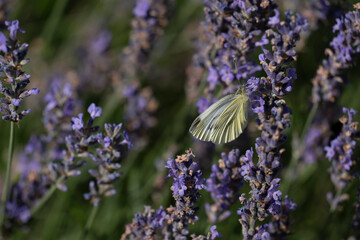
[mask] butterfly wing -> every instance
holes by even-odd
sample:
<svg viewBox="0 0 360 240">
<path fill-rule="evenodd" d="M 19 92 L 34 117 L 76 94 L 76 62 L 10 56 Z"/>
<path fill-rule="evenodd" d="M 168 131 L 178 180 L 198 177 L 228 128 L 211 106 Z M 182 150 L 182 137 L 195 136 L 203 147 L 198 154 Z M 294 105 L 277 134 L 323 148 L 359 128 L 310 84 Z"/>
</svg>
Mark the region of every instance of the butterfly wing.
<svg viewBox="0 0 360 240">
<path fill-rule="evenodd" d="M 211 133 L 214 126 L 220 116 L 223 112 L 229 105 L 232 102 L 236 99 L 236 95 L 235 94 L 231 94 L 225 96 L 216 102 L 214 103 L 195 119 L 191 126 L 189 131 L 194 137 L 199 139 L 203 141 L 211 141 Z"/>
<path fill-rule="evenodd" d="M 245 93 L 240 95 L 236 95 L 235 99 L 233 99 L 232 103 L 231 101 L 218 118 L 215 124 L 212 129 L 210 137 L 210 141 L 219 144 L 226 143 L 235 140 L 243 131 L 246 126 L 247 122 L 247 109 L 248 97 Z"/>
</svg>

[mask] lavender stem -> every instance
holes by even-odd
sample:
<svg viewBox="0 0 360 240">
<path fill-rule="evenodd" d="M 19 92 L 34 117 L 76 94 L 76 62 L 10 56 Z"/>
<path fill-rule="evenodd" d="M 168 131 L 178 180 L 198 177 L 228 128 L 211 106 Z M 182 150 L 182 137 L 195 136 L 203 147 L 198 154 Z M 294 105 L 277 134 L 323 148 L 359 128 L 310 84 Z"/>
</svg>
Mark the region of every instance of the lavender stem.
<svg viewBox="0 0 360 240">
<path fill-rule="evenodd" d="M 304 144 L 305 137 L 313 120 L 318 109 L 319 104 L 315 103 L 312 107 L 310 112 L 308 116 L 301 134 L 300 139 L 300 146 L 296 149 L 294 149 L 291 160 L 287 169 L 287 172 L 284 178 L 283 184 L 283 188 L 285 193 L 288 193 L 289 189 L 290 186 L 294 179 L 294 172 L 297 169 L 299 160 L 300 160 L 301 154 L 303 152 Z"/>
<path fill-rule="evenodd" d="M 6 202 L 8 198 L 9 187 L 11 175 L 12 163 L 13 154 L 14 136 L 14 123 L 15 122 L 11 121 L 10 126 L 9 149 L 8 147 L 8 157 L 6 173 L 4 189 L 3 189 L 1 206 L 2 210 L 1 209 L 0 224 L 1 231 L 4 223 L 6 210 Z"/>
<path fill-rule="evenodd" d="M 58 183 L 61 183 L 64 179 L 65 178 L 62 174 L 56 181 L 46 193 L 42 198 L 38 200 L 38 202 L 30 209 L 30 213 L 32 217 L 50 198 L 53 195 L 57 188 Z"/>
<path fill-rule="evenodd" d="M 85 240 L 93 223 L 98 210 L 99 206 L 93 206 L 91 212 L 89 216 L 83 233 L 81 239 Z"/>
</svg>

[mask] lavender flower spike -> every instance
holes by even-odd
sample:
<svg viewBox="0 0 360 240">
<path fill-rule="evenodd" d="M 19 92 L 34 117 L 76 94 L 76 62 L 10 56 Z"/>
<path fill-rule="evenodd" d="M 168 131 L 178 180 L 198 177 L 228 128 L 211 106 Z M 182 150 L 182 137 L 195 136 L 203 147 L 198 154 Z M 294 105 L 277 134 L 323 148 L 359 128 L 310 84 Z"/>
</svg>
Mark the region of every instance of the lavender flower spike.
<svg viewBox="0 0 360 240">
<path fill-rule="evenodd" d="M 214 202 L 212 205 L 208 204 L 205 205 L 206 211 L 210 222 L 214 223 L 225 219 L 231 214 L 228 210 L 232 204 L 238 201 L 240 188 L 243 186 L 243 181 L 242 168 L 240 158 L 240 152 L 237 148 L 236 150 L 232 150 L 229 154 L 221 153 L 221 158 L 218 164 L 214 164 L 211 169 L 211 173 L 210 177 L 206 180 L 207 186 L 206 190 L 211 193 L 211 196 Z M 246 154 L 251 154 L 251 156 L 247 157 L 252 157 L 251 151 Z"/>
<path fill-rule="evenodd" d="M 121 239 L 164 239 L 169 240 L 171 239 L 186 240 L 189 233 L 187 227 L 197 221 L 199 217 L 195 216 L 199 208 L 195 206 L 200 194 L 198 191 L 205 188 L 205 179 L 201 178 L 202 173 L 200 171 L 198 163 L 193 160 L 194 155 L 191 150 L 187 150 L 186 154 L 180 155 L 175 159 L 169 159 L 165 168 L 169 168 L 169 177 L 173 178 L 174 181 L 171 188 L 174 198 L 176 202 L 175 206 L 171 206 L 165 210 L 161 207 L 156 211 L 145 206 L 145 212 L 136 214 L 131 224 L 126 225 L 126 230 Z M 207 237 L 191 235 L 193 239 L 214 239 L 220 236 L 214 225 Z"/>
<path fill-rule="evenodd" d="M 71 126 L 73 130 L 70 134 L 65 137 L 65 141 L 66 149 L 62 149 L 56 157 L 50 166 L 50 174 L 49 178 L 56 179 L 60 176 L 64 176 L 64 181 L 58 184 L 58 188 L 63 191 L 68 190 L 64 183 L 67 177 L 77 176 L 81 174 L 80 168 L 87 163 L 86 159 L 91 159 L 95 156 L 90 150 L 90 148 L 96 146 L 98 142 L 102 135 L 101 133 L 98 133 L 99 127 L 97 126 L 93 126 L 95 118 L 100 117 L 101 109 L 94 104 L 91 104 L 88 110 L 90 116 L 85 123 L 83 119 L 84 114 L 80 113 L 77 117 L 72 117 L 72 121 Z"/>
<path fill-rule="evenodd" d="M 0 111 L 4 116 L 2 118 L 7 121 L 18 122 L 26 115 L 30 112 L 30 109 L 21 111 L 19 109 L 21 105 L 21 101 L 25 98 L 31 95 L 35 95 L 39 93 L 39 89 L 35 88 L 28 90 L 25 89 L 30 82 L 30 76 L 22 71 L 22 67 L 30 61 L 25 58 L 28 50 L 28 44 L 24 43 L 20 44 L 17 37 L 18 32 L 25 33 L 19 26 L 19 22 L 15 20 L 11 22 L 7 21 L 4 23 L 8 27 L 9 37 L 7 37 L 0 31 L 0 52 L 2 53 L 0 56 L 0 75 L 1 79 L 0 86 L 0 93 L 4 95 L 4 97 L 0 99 L 1 104 Z"/>
<path fill-rule="evenodd" d="M 191 150 L 186 151 L 186 154 L 180 155 L 175 159 L 169 159 L 165 167 L 169 169 L 169 175 L 167 176 L 174 179 L 171 189 L 173 193 L 173 198 L 175 199 L 176 203 L 174 207 L 169 207 L 167 210 L 170 216 L 172 223 L 173 234 L 178 235 L 187 235 L 186 227 L 199 219 L 196 215 L 199 207 L 195 207 L 196 202 L 200 195 L 198 191 L 205 188 L 205 180 L 200 176 L 202 175 L 198 163 L 193 160 L 194 156 Z"/>
<path fill-rule="evenodd" d="M 255 49 L 267 43 L 267 39 L 261 37 L 271 26 L 272 21 L 268 22 L 269 18 L 276 13 L 274 11 L 277 5 L 271 0 L 242 1 L 228 0 L 230 1 L 216 0 L 206 0 L 204 9 L 205 17 L 204 25 L 206 37 L 206 42 L 199 45 L 199 52 L 195 55 L 193 60 L 194 64 L 201 66 L 208 72 L 207 79 L 208 86 L 204 89 L 205 97 L 209 104 L 214 101 L 214 94 L 216 87 L 223 87 L 222 95 L 234 92 L 239 87 L 238 82 L 246 80 L 261 70 L 261 67 L 252 60 L 251 56 Z M 276 20 L 276 18 L 271 19 Z"/>
<path fill-rule="evenodd" d="M 99 136 L 98 141 L 101 145 L 96 148 L 96 154 L 91 156 L 98 165 L 98 169 L 90 169 L 89 172 L 96 180 L 89 183 L 90 191 L 89 193 L 84 194 L 85 199 L 90 200 L 96 207 L 104 196 L 110 196 L 116 194 L 113 184 L 118 180 L 121 175 L 122 174 L 118 171 L 121 167 L 119 160 L 123 157 L 125 153 L 132 145 L 127 136 L 127 132 L 122 129 L 122 124 L 105 124 L 105 137 Z M 98 108 L 94 105 L 90 105 L 89 110 L 91 116 L 95 116 L 101 113 L 101 108 Z"/>
<path fill-rule="evenodd" d="M 326 57 L 318 69 L 316 75 L 312 81 L 313 86 L 312 91 L 312 102 L 318 105 L 318 110 L 305 138 L 302 159 L 307 163 L 312 163 L 324 155 L 324 146 L 329 143 L 331 123 L 336 120 L 333 113 L 338 109 L 336 103 L 341 95 L 343 89 L 347 82 L 345 72 L 353 66 L 356 59 L 356 55 L 360 53 L 360 30 L 358 26 L 360 19 L 360 3 L 354 5 L 355 10 L 347 12 L 344 16 L 336 19 L 336 23 L 333 27 L 333 32 L 337 34 L 332 40 L 329 48 L 325 50 Z"/>
<path fill-rule="evenodd" d="M 163 34 L 164 29 L 168 22 L 168 10 L 173 0 L 137 0 L 136 5 L 133 11 L 135 17 L 132 21 L 132 31 L 130 35 L 130 42 L 128 47 L 124 51 L 125 59 L 130 65 L 126 64 L 124 65 L 131 66 L 125 69 L 127 77 L 132 77 L 146 68 L 146 63 L 148 62 L 148 58 L 154 46 L 155 41 L 159 36 Z"/>
<path fill-rule="evenodd" d="M 283 151 L 281 145 L 286 141 L 285 131 L 290 125 L 290 121 L 291 109 L 287 106 L 283 97 L 292 90 L 292 84 L 294 79 L 296 79 L 296 70 L 290 66 L 291 62 L 295 61 L 295 45 L 300 37 L 300 32 L 304 30 L 307 26 L 307 21 L 299 14 L 294 15 L 289 11 L 285 13 L 285 20 L 282 21 L 273 19 L 277 17 L 277 15 L 270 19 L 273 28 L 267 31 L 265 38 L 271 43 L 271 51 L 267 50 L 263 45 L 263 53 L 259 55 L 260 62 L 267 76 L 260 78 L 250 78 L 247 83 L 247 91 L 253 100 L 252 107 L 253 112 L 257 114 L 257 119 L 258 127 L 261 131 L 261 136 L 256 139 L 255 148 L 259 159 L 256 165 L 253 161 L 253 154 L 252 149 L 247 151 L 246 158 L 242 158 L 243 163 L 242 172 L 245 181 L 249 182 L 251 190 L 249 199 L 244 193 L 239 197 L 244 206 L 238 211 L 240 218 L 244 239 L 275 238 L 284 237 L 289 233 L 288 214 L 296 207 L 292 202 L 282 198 L 282 194 L 279 189 L 280 185 L 280 179 L 276 177 L 278 172 L 281 167 L 280 158 Z M 272 220 L 267 224 L 258 226 L 257 222 L 261 221 L 272 215 Z"/>
<path fill-rule="evenodd" d="M 340 118 L 340 122 L 341 122 L 343 126 L 342 131 L 335 139 L 331 141 L 330 146 L 325 147 L 326 156 L 331 163 L 330 172 L 332 181 L 338 194 L 337 193 L 335 197 L 332 193 L 328 193 L 327 197 L 332 209 L 333 210 L 340 206 L 341 203 L 347 199 L 348 199 L 347 194 L 342 193 L 345 188 L 352 179 L 358 177 L 358 173 L 356 173 L 355 164 L 356 163 L 354 154 L 354 150 L 356 146 L 357 142 L 356 141 L 360 138 L 360 133 L 357 128 L 359 123 L 354 121 L 354 117 L 357 112 L 353 109 L 343 108 L 343 113 L 347 115 Z"/>
<path fill-rule="evenodd" d="M 359 13 L 360 4 L 357 4 L 354 11 L 350 11 L 343 17 L 336 19 L 336 23 L 333 28 L 333 32 L 337 33 L 330 44 L 331 47 L 325 51 L 329 58 L 323 60 L 322 64 L 317 71 L 317 75 L 313 80 L 313 89 L 312 100 L 314 103 L 329 102 L 335 102 L 338 97 L 340 96 L 342 88 L 345 82 L 342 75 L 344 70 L 348 69 L 354 64 L 353 60 L 356 54 L 360 53 L 360 30 L 358 27 L 358 23 L 360 20 L 360 11 Z"/>
</svg>

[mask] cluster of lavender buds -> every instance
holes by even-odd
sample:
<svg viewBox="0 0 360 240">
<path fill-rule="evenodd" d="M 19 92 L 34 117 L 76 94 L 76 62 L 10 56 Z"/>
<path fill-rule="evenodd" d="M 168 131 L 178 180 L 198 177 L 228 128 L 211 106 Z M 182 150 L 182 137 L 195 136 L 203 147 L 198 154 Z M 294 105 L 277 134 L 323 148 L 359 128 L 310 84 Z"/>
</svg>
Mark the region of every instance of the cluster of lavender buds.
<svg viewBox="0 0 360 240">
<path fill-rule="evenodd" d="M 241 167 L 244 180 L 250 184 L 251 189 L 249 199 L 245 194 L 241 194 L 240 201 L 244 204 L 237 213 L 241 216 L 240 221 L 245 239 L 255 239 L 267 236 L 284 236 L 290 233 L 288 215 L 295 207 L 291 200 L 282 199 L 280 189 L 280 178 L 275 178 L 281 166 L 280 160 L 283 150 L 280 146 L 287 140 L 284 132 L 290 125 L 290 119 L 291 111 L 282 97 L 292 90 L 292 83 L 296 76 L 296 70 L 289 65 L 295 60 L 296 53 L 294 49 L 296 43 L 300 37 L 300 32 L 307 28 L 307 21 L 299 14 L 294 15 L 289 11 L 285 12 L 285 21 L 280 21 L 278 12 L 276 10 L 276 14 L 270 18 L 268 24 L 272 26 L 262 38 L 272 45 L 271 51 L 267 50 L 263 45 L 263 53 L 259 55 L 260 62 L 267 77 L 257 78 L 253 77 L 248 80 L 247 85 L 247 90 L 252 99 L 252 111 L 257 114 L 258 127 L 261 132 L 261 136 L 256 139 L 256 151 L 259 159 L 256 165 L 253 161 L 253 153 L 252 149 L 247 151 L 244 158 L 242 157 L 243 166 Z M 268 224 L 257 226 L 257 222 L 265 220 L 268 216 L 272 216 L 272 221 Z"/>
<path fill-rule="evenodd" d="M 153 96 L 152 90 L 148 87 L 143 89 L 140 82 L 140 75 L 148 71 L 147 65 L 149 57 L 156 41 L 163 33 L 168 21 L 169 10 L 172 0 L 137 0 L 133 13 L 135 17 L 132 22 L 132 30 L 130 34 L 130 41 L 128 46 L 123 50 L 122 62 L 121 77 L 123 90 L 122 91 L 124 96 L 127 100 L 124 117 L 129 126 L 128 130 L 131 138 L 139 145 L 142 145 L 139 140 L 146 139 L 146 131 L 157 123 L 154 114 L 158 107 L 158 102 Z"/>
<path fill-rule="evenodd" d="M 122 239 L 186 239 L 189 232 L 187 228 L 189 225 L 194 223 L 199 219 L 196 215 L 198 208 L 196 205 L 197 200 L 200 196 L 199 190 L 206 188 L 204 187 L 205 179 L 201 178 L 202 173 L 197 162 L 194 161 L 194 156 L 191 150 L 187 150 L 186 154 L 180 155 L 175 159 L 169 159 L 165 168 L 169 168 L 169 177 L 174 179 L 171 189 L 173 193 L 173 197 L 176 201 L 175 206 L 171 206 L 165 210 L 161 206 L 157 211 L 153 210 L 149 207 L 145 207 L 145 212 L 136 214 L 131 224 L 127 224 L 125 233 L 122 235 Z M 214 239 L 220 236 L 214 225 L 207 237 L 203 236 L 197 236 L 193 235 L 193 239 Z"/>
<path fill-rule="evenodd" d="M 354 57 L 360 50 L 360 41 L 359 37 L 360 33 L 359 26 L 360 11 L 359 13 L 360 4 L 355 5 L 356 9 L 345 14 L 346 16 L 336 19 L 336 23 L 333 28 L 333 31 L 337 33 L 330 44 L 331 48 L 326 50 L 326 54 L 328 55 L 328 59 L 324 59 L 322 64 L 318 69 L 316 77 L 313 80 L 313 89 L 312 100 L 314 103 L 329 102 L 335 102 L 341 93 L 341 90 L 345 81 L 346 80 L 342 77 L 343 71 L 353 66 L 353 61 Z"/>
<path fill-rule="evenodd" d="M 360 133 L 357 129 L 359 123 L 354 121 L 354 117 L 357 112 L 353 109 L 343 108 L 343 113 L 347 114 L 339 119 L 342 124 L 342 130 L 340 134 L 334 139 L 330 142 L 330 146 L 325 147 L 326 156 L 331 163 L 329 171 L 331 175 L 331 179 L 335 187 L 337 194 L 334 196 L 330 191 L 327 195 L 328 200 L 331 206 L 332 210 L 336 209 L 342 202 L 348 199 L 347 194 L 343 193 L 343 191 L 350 181 L 354 179 L 359 177 L 357 172 L 355 169 L 356 162 L 354 158 L 354 150 L 356 146 L 356 141 L 360 138 Z"/>
<path fill-rule="evenodd" d="M 78 70 L 78 77 L 80 81 L 78 91 L 90 90 L 97 91 L 101 91 L 105 89 L 113 78 L 113 75 L 115 75 L 113 68 L 112 59 L 109 53 L 110 44 L 112 39 L 112 34 L 108 29 L 104 29 L 101 31 L 97 32 L 95 36 L 92 36 L 86 44 L 79 47 L 78 52 L 80 63 Z M 86 85 L 86 88 L 83 86 Z"/>
<path fill-rule="evenodd" d="M 101 108 L 92 103 L 87 110 L 90 116 L 86 124 L 83 119 L 83 112 L 76 117 L 72 117 L 72 124 L 73 134 L 66 136 L 65 141 L 67 149 L 62 152 L 62 157 L 53 163 L 51 172 L 57 176 L 63 176 L 63 181 L 57 183 L 60 190 L 66 191 L 67 189 L 64 183 L 68 177 L 80 175 L 81 171 L 78 169 L 87 163 L 86 159 L 93 159 L 99 166 L 97 170 L 89 170 L 89 172 L 97 181 L 90 181 L 90 192 L 83 196 L 92 202 L 96 207 L 102 197 L 115 194 L 116 192 L 113 188 L 113 183 L 118 179 L 120 175 L 117 171 L 120 167 L 118 160 L 122 157 L 124 153 L 131 145 L 130 141 L 128 140 L 126 132 L 121 130 L 122 124 L 105 124 L 105 136 L 99 132 L 99 127 L 94 125 L 94 120 L 101 116 L 102 112 Z M 96 154 L 92 153 L 92 149 L 96 149 Z"/>
<path fill-rule="evenodd" d="M 347 81 L 345 74 L 346 70 L 353 66 L 353 62 L 355 56 L 360 50 L 360 32 L 359 28 L 360 14 L 359 10 L 360 4 L 355 4 L 356 9 L 345 14 L 345 16 L 337 19 L 333 29 L 337 34 L 330 43 L 331 48 L 325 51 L 329 58 L 323 60 L 322 65 L 318 68 L 317 73 L 313 81 L 312 101 L 318 108 L 316 115 L 305 137 L 302 158 L 305 163 L 312 163 L 319 159 L 323 154 L 323 146 L 327 145 L 329 141 L 331 133 L 331 125 L 336 119 L 337 107 L 336 102 L 340 96 L 344 85 Z"/>
<path fill-rule="evenodd" d="M 150 54 L 154 46 L 156 39 L 163 34 L 164 29 L 168 22 L 168 14 L 170 5 L 174 1 L 170 0 L 137 0 L 133 13 L 135 17 L 132 21 L 132 31 L 130 34 L 130 42 L 128 47 L 124 51 L 124 59 L 127 63 L 126 66 L 132 66 L 126 68 L 126 75 L 131 77 L 147 69 L 146 66 Z"/>
<path fill-rule="evenodd" d="M 273 1 L 265 0 L 233 1 L 213 0 L 205 1 L 205 16 L 206 20 L 204 24 L 206 33 L 209 35 L 207 45 L 207 47 L 201 47 L 199 54 L 194 58 L 202 61 L 196 64 L 202 65 L 208 72 L 207 80 L 208 84 L 204 91 L 207 102 L 207 108 L 214 100 L 214 92 L 217 86 L 223 86 L 222 94 L 227 94 L 236 90 L 239 86 L 235 84 L 236 80 L 246 80 L 262 68 L 250 59 L 255 48 L 267 43 L 267 39 L 262 36 L 266 30 L 272 26 L 268 24 L 268 20 L 275 12 L 276 5 Z M 201 99 L 203 106 L 205 101 Z"/>
<path fill-rule="evenodd" d="M 7 37 L 0 31 L 0 52 L 3 53 L 0 57 L 0 74 L 1 78 L 0 87 L 0 91 L 4 96 L 4 98 L 0 98 L 1 105 L 0 110 L 4 116 L 2 118 L 7 121 L 18 122 L 31 111 L 29 109 L 21 111 L 19 109 L 23 99 L 31 95 L 35 95 L 39 93 L 39 89 L 35 88 L 28 90 L 25 89 L 30 82 L 30 75 L 29 75 L 22 71 L 22 67 L 30 61 L 25 58 L 28 50 L 28 44 L 24 43 L 20 44 L 18 40 L 17 33 L 20 32 L 25 33 L 19 26 L 19 22 L 15 20 L 11 22 L 7 21 L 4 23 L 8 27 L 9 37 Z"/>
<path fill-rule="evenodd" d="M 180 155 L 175 159 L 169 159 L 165 167 L 169 169 L 169 175 L 167 176 L 174 179 L 171 189 L 173 193 L 173 198 L 175 199 L 176 203 L 174 207 L 169 207 L 167 210 L 172 220 L 172 231 L 181 235 L 186 234 L 186 227 L 198 220 L 196 213 L 199 209 L 195 205 L 200 195 L 198 191 L 205 188 L 205 180 L 201 176 L 202 174 L 200 169 L 198 163 L 193 160 L 194 156 L 191 150 L 187 150 L 186 154 Z"/>
<path fill-rule="evenodd" d="M 210 222 L 214 223 L 223 220 L 228 217 L 232 213 L 228 210 L 233 203 L 235 203 L 239 198 L 239 191 L 243 184 L 243 179 L 241 167 L 240 152 L 237 148 L 236 150 L 232 150 L 229 154 L 221 153 L 221 158 L 218 162 L 218 164 L 213 164 L 211 169 L 211 173 L 210 177 L 206 180 L 207 185 L 206 190 L 211 193 L 211 196 L 214 202 L 212 205 L 208 204 L 205 205 L 206 211 Z"/>
<path fill-rule="evenodd" d="M 54 181 L 62 176 L 63 181 L 57 183 L 58 188 L 63 191 L 67 191 L 66 185 L 64 184 L 67 178 L 73 176 L 77 176 L 81 174 L 80 168 L 87 163 L 84 159 L 92 159 L 92 154 L 89 148 L 98 144 L 98 140 L 102 138 L 101 133 L 98 133 L 99 127 L 97 126 L 93 126 L 95 118 L 100 117 L 101 115 L 101 108 L 95 106 L 95 104 L 91 104 L 88 109 L 88 112 L 90 116 L 86 124 L 84 124 L 83 117 L 83 113 L 81 113 L 76 117 L 72 117 L 72 125 L 73 133 L 65 137 L 66 150 L 62 150 L 58 158 L 55 158 L 53 162 L 49 168 L 49 178 Z"/>
<path fill-rule="evenodd" d="M 100 147 L 96 148 L 96 154 L 91 156 L 98 166 L 98 170 L 90 169 L 89 172 L 97 181 L 91 181 L 89 185 L 90 187 L 90 192 L 85 194 L 84 195 L 85 199 L 90 200 L 96 207 L 102 198 L 106 196 L 110 196 L 116 194 L 116 190 L 114 188 L 113 183 L 118 180 L 121 174 L 118 170 L 121 166 L 119 162 L 120 158 L 122 158 L 126 150 L 130 148 L 132 144 L 131 143 L 128 138 L 126 131 L 122 130 L 122 124 L 110 124 L 106 123 L 104 127 L 105 127 L 105 136 L 98 139 L 99 144 L 100 142 Z"/>
<path fill-rule="evenodd" d="M 126 225 L 126 229 L 124 233 L 121 238 L 122 240 L 129 239 L 137 240 L 138 239 L 156 239 L 155 236 L 160 235 L 161 237 L 162 228 L 166 223 L 166 218 L 167 214 L 165 210 L 161 207 L 156 211 L 149 206 L 145 206 L 145 212 L 137 213 L 133 219 L 131 224 Z"/>
</svg>

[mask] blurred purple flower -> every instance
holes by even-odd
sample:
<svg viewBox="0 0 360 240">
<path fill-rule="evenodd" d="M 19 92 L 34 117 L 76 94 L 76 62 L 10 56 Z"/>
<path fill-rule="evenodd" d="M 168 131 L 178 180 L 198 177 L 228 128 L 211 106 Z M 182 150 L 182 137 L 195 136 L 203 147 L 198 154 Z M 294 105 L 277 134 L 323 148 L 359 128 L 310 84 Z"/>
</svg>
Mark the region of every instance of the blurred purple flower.
<svg viewBox="0 0 360 240">
<path fill-rule="evenodd" d="M 326 156 L 331 163 L 330 172 L 332 181 L 338 194 L 334 195 L 330 193 L 327 196 L 328 199 L 331 205 L 332 210 L 336 209 L 343 201 L 347 199 L 346 194 L 341 194 L 350 181 L 358 176 L 358 174 L 354 168 L 356 162 L 354 158 L 354 150 L 356 146 L 356 141 L 360 138 L 360 133 L 357 129 L 359 123 L 354 121 L 354 116 L 358 113 L 353 109 L 343 108 L 343 113 L 346 115 L 339 119 L 342 124 L 342 130 L 340 134 L 334 139 L 330 142 L 330 146 L 325 147 Z"/>
<path fill-rule="evenodd" d="M 157 121 L 158 120 L 154 117 L 154 113 L 158 107 L 158 102 L 153 96 L 151 88 L 142 88 L 137 84 L 133 84 L 124 89 L 124 95 L 127 100 L 125 107 L 125 111 L 124 118 L 127 123 L 127 130 L 132 140 L 136 143 L 137 147 L 144 145 L 147 140 L 147 130 L 152 127 L 156 125 Z"/>
<path fill-rule="evenodd" d="M 130 34 L 130 42 L 128 47 L 124 49 L 124 54 L 123 59 L 125 67 L 123 71 L 127 78 L 132 78 L 145 69 L 148 59 L 156 39 L 163 34 L 163 30 L 167 24 L 167 20 L 169 12 L 169 8 L 173 1 L 171 0 L 137 0 L 136 5 L 133 11 L 135 17 L 132 21 L 132 30 Z"/>
<path fill-rule="evenodd" d="M 221 153 L 221 158 L 217 166 L 217 164 L 212 165 L 210 177 L 207 179 L 206 184 L 207 185 L 206 190 L 211 193 L 211 196 L 214 202 L 213 204 L 206 204 L 206 212 L 208 216 L 210 222 L 214 223 L 225 219 L 231 214 L 229 209 L 238 199 L 240 194 L 239 193 L 240 188 L 243 186 L 243 181 L 242 170 L 243 168 L 242 163 L 240 160 L 240 152 L 237 148 L 236 150 L 232 150 L 229 154 Z M 247 151 L 246 156 L 252 159 L 252 151 Z"/>
<path fill-rule="evenodd" d="M 357 25 L 360 20 L 360 13 L 358 9 L 356 9 L 345 14 L 346 16 L 336 19 L 336 23 L 333 28 L 333 31 L 337 33 L 330 44 L 331 49 L 327 49 L 325 53 L 328 55 L 328 59 L 324 59 L 321 66 L 318 69 L 316 77 L 313 80 L 313 89 L 312 100 L 314 103 L 329 102 L 334 102 L 339 97 L 343 84 L 344 86 L 345 81 L 342 77 L 343 71 L 353 66 L 353 58 L 360 50 L 360 43 L 359 38 L 360 34 L 360 30 Z"/>
<path fill-rule="evenodd" d="M 315 76 L 312 81 L 313 85 L 312 94 L 312 101 L 318 109 L 310 127 L 311 131 L 308 132 L 305 139 L 311 138 L 310 134 L 317 128 L 321 134 L 317 138 L 318 144 L 314 144 L 305 140 L 303 149 L 305 149 L 302 159 L 306 162 L 314 162 L 314 159 L 319 160 L 324 154 L 324 147 L 328 142 L 332 133 L 331 129 L 332 123 L 336 121 L 336 113 L 339 109 L 336 103 L 341 95 L 343 87 L 347 82 L 344 72 L 354 65 L 355 57 L 360 52 L 360 30 L 357 25 L 360 19 L 359 5 L 354 5 L 355 10 L 347 12 L 345 15 L 336 19 L 336 23 L 333 27 L 333 32 L 337 33 L 330 44 L 330 48 L 325 50 L 327 58 L 323 60 Z"/>
<path fill-rule="evenodd" d="M 149 0 L 137 0 L 136 5 L 136 6 L 133 11 L 134 15 L 139 18 L 144 18 L 146 17 L 149 10 L 151 6 Z"/>
<path fill-rule="evenodd" d="M 95 53 L 100 54 L 104 53 L 108 48 L 110 44 L 112 37 L 112 36 L 111 32 L 107 30 L 104 30 L 100 32 L 98 36 L 91 41 L 91 46 L 93 49 Z"/>
<path fill-rule="evenodd" d="M 206 98 L 200 98 L 197 103 L 198 110 L 199 114 L 205 111 L 213 102 L 208 101 Z"/>
</svg>

